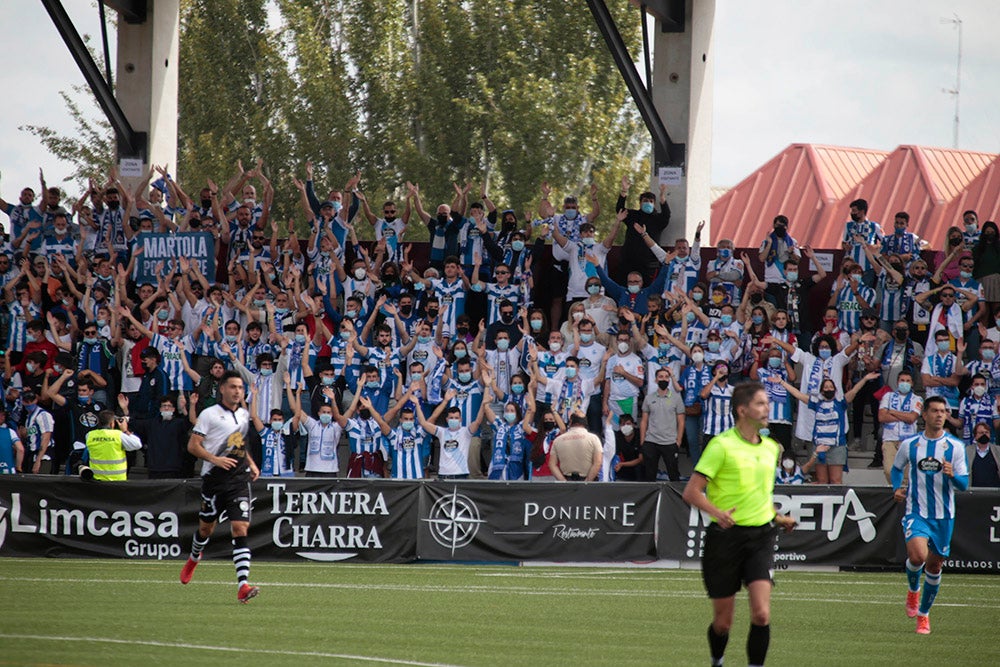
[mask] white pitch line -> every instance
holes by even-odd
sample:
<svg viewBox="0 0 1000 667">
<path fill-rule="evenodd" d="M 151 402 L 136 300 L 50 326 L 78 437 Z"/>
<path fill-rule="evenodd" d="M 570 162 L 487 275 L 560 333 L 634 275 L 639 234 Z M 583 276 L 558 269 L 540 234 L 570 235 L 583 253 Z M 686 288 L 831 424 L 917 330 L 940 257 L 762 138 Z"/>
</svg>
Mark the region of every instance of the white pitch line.
<svg viewBox="0 0 1000 667">
<path fill-rule="evenodd" d="M 705 594 L 701 589 L 688 591 L 634 591 L 591 589 L 543 589 L 523 587 L 415 585 L 399 584 L 356 584 L 313 582 L 279 582 L 255 581 L 260 587 L 287 588 L 307 588 L 364 591 L 388 591 L 408 593 L 436 592 L 465 594 L 482 593 L 493 595 L 499 593 L 532 596 L 597 597 L 615 597 L 669 599 L 673 598 L 688 599 L 705 599 Z M 178 582 L 173 580 L 140 580 L 34 577 L 0 577 L 0 581 L 14 581 L 38 583 L 119 584 L 130 584 L 145 585 L 156 584 L 176 586 Z M 868 593 L 859 598 L 821 598 L 789 594 L 779 589 L 774 591 L 773 597 L 784 601 L 856 604 L 863 603 L 895 606 L 899 604 L 898 596 L 886 595 L 877 600 Z M 984 604 L 935 602 L 936 606 L 963 607 L 982 609 L 1000 609 L 1000 605 Z M 201 581 L 198 585 L 232 586 L 231 582 L 219 581 Z"/>
<path fill-rule="evenodd" d="M 347 659 L 359 661 L 419 667 L 458 667 L 447 663 L 426 662 L 349 654 L 310 651 L 280 650 L 195 644 L 179 642 L 167 642 L 151 640 L 130 640 L 114 638 L 84 637 L 0 633 L 0 638 L 36 641 L 59 641 L 114 644 L 222 652 L 296 656 Z"/>
</svg>

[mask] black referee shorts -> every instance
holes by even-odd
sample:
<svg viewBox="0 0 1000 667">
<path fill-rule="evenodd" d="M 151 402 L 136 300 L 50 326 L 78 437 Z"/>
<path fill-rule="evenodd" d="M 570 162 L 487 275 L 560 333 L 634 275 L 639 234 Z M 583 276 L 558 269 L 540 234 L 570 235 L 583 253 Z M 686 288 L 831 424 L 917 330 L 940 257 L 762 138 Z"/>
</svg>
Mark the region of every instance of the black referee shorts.
<svg viewBox="0 0 1000 667">
<path fill-rule="evenodd" d="M 702 562 L 702 574 L 705 587 L 709 597 L 715 599 L 733 597 L 743 585 L 760 580 L 772 580 L 777 532 L 777 527 L 772 523 L 754 527 L 734 526 L 728 529 L 723 529 L 713 522 L 706 530 Z"/>
</svg>

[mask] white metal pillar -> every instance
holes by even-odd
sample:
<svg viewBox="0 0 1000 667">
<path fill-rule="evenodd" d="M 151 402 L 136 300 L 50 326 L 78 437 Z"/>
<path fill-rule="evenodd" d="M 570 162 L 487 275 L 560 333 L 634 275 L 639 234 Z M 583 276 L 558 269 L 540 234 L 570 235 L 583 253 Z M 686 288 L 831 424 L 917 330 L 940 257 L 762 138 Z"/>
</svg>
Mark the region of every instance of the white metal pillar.
<svg viewBox="0 0 1000 667">
<path fill-rule="evenodd" d="M 116 98 L 135 131 L 148 133 L 148 148 L 145 169 L 149 164 L 168 165 L 172 176 L 177 177 L 177 143 L 179 47 L 179 0 L 157 0 L 148 3 L 147 20 L 140 24 L 129 24 L 120 15 L 118 21 L 117 46 Z"/>
<path fill-rule="evenodd" d="M 706 224 L 701 241 L 706 245 L 714 241 L 710 234 L 711 190 L 711 141 L 712 137 L 714 68 L 713 31 L 716 0 L 686 0 L 685 32 L 663 32 L 654 24 L 651 87 L 653 102 L 671 138 L 676 142 L 686 143 L 686 157 L 681 186 L 671 186 L 668 201 L 671 208 L 671 223 L 660 242 L 668 244 L 683 236 L 691 241 L 698 222 L 704 220 Z M 659 192 L 657 176 L 654 169 L 651 191 Z"/>
</svg>

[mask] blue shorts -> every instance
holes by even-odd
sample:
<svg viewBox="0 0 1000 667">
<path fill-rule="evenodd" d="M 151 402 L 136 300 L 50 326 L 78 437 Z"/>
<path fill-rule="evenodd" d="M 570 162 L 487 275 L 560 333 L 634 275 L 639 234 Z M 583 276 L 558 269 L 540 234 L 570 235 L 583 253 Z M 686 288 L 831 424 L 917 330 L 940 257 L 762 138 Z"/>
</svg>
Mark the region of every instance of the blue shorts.
<svg viewBox="0 0 1000 667">
<path fill-rule="evenodd" d="M 910 514 L 904 516 L 902 522 L 906 542 L 914 538 L 924 538 L 928 540 L 929 547 L 937 554 L 943 557 L 948 557 L 950 553 L 950 543 L 954 527 L 954 519 L 929 519 L 916 515 Z"/>
</svg>

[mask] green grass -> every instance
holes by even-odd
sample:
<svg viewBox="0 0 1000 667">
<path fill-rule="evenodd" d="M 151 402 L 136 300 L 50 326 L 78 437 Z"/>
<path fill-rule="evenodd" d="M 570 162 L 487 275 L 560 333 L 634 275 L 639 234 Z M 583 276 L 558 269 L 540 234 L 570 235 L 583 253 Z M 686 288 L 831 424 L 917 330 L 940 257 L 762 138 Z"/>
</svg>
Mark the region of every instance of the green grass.
<svg viewBox="0 0 1000 667">
<path fill-rule="evenodd" d="M 708 665 L 705 632 L 711 612 L 697 571 L 607 568 L 491 567 L 438 565 L 253 564 L 252 578 L 262 594 L 248 605 L 237 605 L 233 566 L 225 561 L 204 561 L 187 587 L 176 581 L 182 563 L 111 560 L 0 559 L 0 664 L 133 665 L 309 665 L 313 664 L 586 665 Z M 905 580 L 902 574 L 782 573 L 774 592 L 770 666 L 1000 665 L 1000 578 L 946 573 L 932 616 L 933 635 L 918 636 L 903 610 Z M 745 593 L 740 595 L 726 665 L 744 665 L 748 612 Z"/>
</svg>

